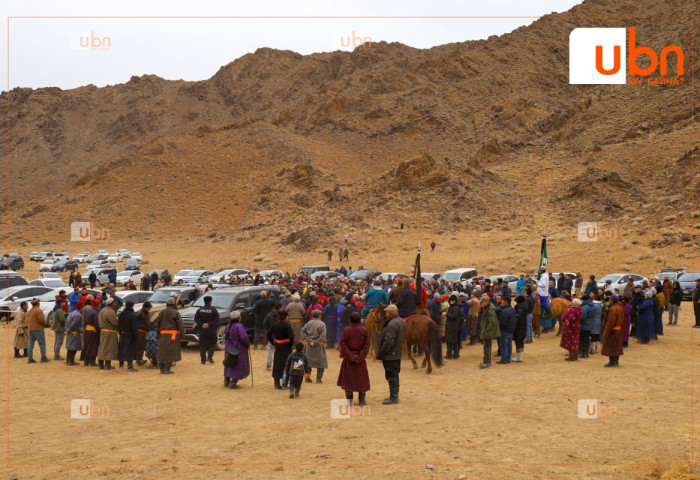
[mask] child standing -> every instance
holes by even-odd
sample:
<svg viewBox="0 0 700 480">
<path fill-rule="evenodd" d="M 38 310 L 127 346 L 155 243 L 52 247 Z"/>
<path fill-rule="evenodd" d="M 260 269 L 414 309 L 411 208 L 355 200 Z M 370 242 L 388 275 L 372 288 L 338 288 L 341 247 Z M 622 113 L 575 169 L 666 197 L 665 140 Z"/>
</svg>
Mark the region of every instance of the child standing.
<svg viewBox="0 0 700 480">
<path fill-rule="evenodd" d="M 304 376 L 310 376 L 310 369 L 307 356 L 303 353 L 304 345 L 301 341 L 295 344 L 295 351 L 288 358 L 285 364 L 284 372 L 290 392 L 289 398 L 298 398 Z"/>
</svg>

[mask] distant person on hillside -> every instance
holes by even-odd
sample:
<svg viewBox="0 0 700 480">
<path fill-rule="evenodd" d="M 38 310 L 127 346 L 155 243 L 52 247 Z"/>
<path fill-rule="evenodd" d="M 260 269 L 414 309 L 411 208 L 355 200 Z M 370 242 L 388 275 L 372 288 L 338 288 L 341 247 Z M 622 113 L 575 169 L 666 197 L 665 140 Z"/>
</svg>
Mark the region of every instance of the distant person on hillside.
<svg viewBox="0 0 700 480">
<path fill-rule="evenodd" d="M 331 262 L 332 260 L 333 253 L 332 250 L 328 250 L 327 254 L 328 256 L 328 262 Z"/>
<path fill-rule="evenodd" d="M 349 234 L 346 233 L 344 236 L 344 240 L 345 244 L 348 244 L 349 242 Z"/>
<path fill-rule="evenodd" d="M 344 259 L 347 261 L 349 261 L 349 252 L 347 248 L 345 248 L 343 253 L 344 255 Z"/>
<path fill-rule="evenodd" d="M 431 249 L 431 251 L 434 251 L 436 246 L 436 244 L 433 240 L 430 245 Z"/>
</svg>

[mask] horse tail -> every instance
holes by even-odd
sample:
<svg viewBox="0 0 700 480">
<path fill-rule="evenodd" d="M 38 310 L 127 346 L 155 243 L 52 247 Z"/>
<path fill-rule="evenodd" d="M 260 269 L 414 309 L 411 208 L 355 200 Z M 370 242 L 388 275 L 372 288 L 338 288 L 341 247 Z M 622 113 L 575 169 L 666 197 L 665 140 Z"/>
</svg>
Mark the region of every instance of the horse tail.
<svg viewBox="0 0 700 480">
<path fill-rule="evenodd" d="M 429 319 L 429 328 L 430 340 L 432 356 L 434 362 L 437 367 L 443 367 L 442 346 L 439 330 L 437 323 Z"/>
</svg>

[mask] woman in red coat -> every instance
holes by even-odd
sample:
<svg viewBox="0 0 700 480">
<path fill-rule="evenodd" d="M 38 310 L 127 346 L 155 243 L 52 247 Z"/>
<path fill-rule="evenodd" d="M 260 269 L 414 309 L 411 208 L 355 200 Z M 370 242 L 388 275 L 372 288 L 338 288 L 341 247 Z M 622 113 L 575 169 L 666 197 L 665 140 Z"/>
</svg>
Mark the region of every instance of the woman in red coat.
<svg viewBox="0 0 700 480">
<path fill-rule="evenodd" d="M 340 344 L 340 356 L 343 360 L 341 367 L 337 384 L 345 391 L 346 399 L 352 402 L 353 396 L 353 392 L 359 392 L 359 405 L 362 406 L 366 405 L 365 398 L 366 392 L 370 390 L 370 385 L 366 359 L 370 345 L 370 341 L 368 332 L 360 323 L 360 313 L 355 311 L 350 314 L 350 325 L 343 329 Z"/>
<path fill-rule="evenodd" d="M 580 337 L 580 331 L 581 309 L 582 301 L 579 299 L 574 299 L 572 306 L 568 308 L 561 318 L 563 326 L 563 331 L 560 346 L 569 352 L 569 356 L 564 360 L 571 361 L 576 361 L 578 357 Z"/>
</svg>

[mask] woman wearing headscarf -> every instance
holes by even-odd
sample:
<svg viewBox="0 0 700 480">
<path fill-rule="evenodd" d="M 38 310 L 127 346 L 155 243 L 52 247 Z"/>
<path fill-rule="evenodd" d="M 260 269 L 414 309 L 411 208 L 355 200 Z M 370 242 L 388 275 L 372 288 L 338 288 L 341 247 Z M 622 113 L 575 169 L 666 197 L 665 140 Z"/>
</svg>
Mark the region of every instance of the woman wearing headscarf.
<svg viewBox="0 0 700 480">
<path fill-rule="evenodd" d="M 654 305 L 652 299 L 654 295 L 650 289 L 645 292 L 645 300 L 638 306 L 638 316 L 636 332 L 642 344 L 648 344 L 651 338 L 653 338 L 655 334 L 654 321 Z"/>
<path fill-rule="evenodd" d="M 562 337 L 560 342 L 560 346 L 569 352 L 569 356 L 564 360 L 571 361 L 577 361 L 580 347 L 580 326 L 582 301 L 576 297 L 570 306 L 561 317 L 563 328 Z"/>
<path fill-rule="evenodd" d="M 250 346 L 250 341 L 244 327 L 241 322 L 241 315 L 239 311 L 232 311 L 230 315 L 230 320 L 225 330 L 225 348 L 234 347 L 240 352 L 235 366 L 231 368 L 224 366 L 224 387 L 232 389 L 240 388 L 238 381 L 247 378 L 250 374 L 250 365 L 248 355 L 248 350 Z"/>
</svg>

